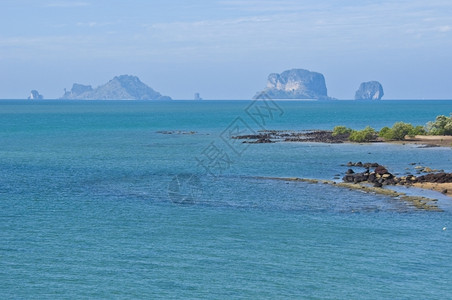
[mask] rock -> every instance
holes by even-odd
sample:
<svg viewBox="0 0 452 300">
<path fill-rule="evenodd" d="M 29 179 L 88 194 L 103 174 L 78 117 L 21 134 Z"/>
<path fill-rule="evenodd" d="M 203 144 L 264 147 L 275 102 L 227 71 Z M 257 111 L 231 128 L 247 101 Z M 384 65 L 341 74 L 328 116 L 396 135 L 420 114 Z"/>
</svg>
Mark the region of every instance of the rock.
<svg viewBox="0 0 452 300">
<path fill-rule="evenodd" d="M 375 182 L 374 184 L 374 188 L 375 187 L 381 188 L 383 185 L 381 183 L 377 182 Z"/>
<path fill-rule="evenodd" d="M 344 182 L 353 183 L 358 183 L 363 182 L 368 180 L 368 176 L 369 177 L 367 173 L 348 173 L 342 178 Z"/>
<path fill-rule="evenodd" d="M 346 175 L 341 179 L 345 182 L 352 183 L 354 182 L 354 178 L 353 174 L 348 174 Z"/>
<path fill-rule="evenodd" d="M 365 82 L 361 83 L 359 89 L 356 91 L 355 96 L 355 100 L 381 100 L 384 94 L 382 85 L 377 81 L 368 81 L 370 82 Z"/>
<path fill-rule="evenodd" d="M 43 98 L 43 96 L 36 90 L 32 90 L 30 93 L 30 97 L 29 95 L 28 100 L 42 100 Z"/>
<path fill-rule="evenodd" d="M 382 166 L 379 166 L 375 168 L 375 173 L 380 174 L 378 175 L 383 175 L 388 173 L 388 172 L 386 168 Z"/>
<path fill-rule="evenodd" d="M 439 173 L 432 173 L 425 175 L 420 176 L 416 178 L 416 182 L 420 182 L 420 183 L 424 182 L 439 183 L 452 183 L 452 173 L 447 173 L 441 172 Z"/>
<path fill-rule="evenodd" d="M 242 143 L 254 144 L 271 143 L 275 143 L 275 142 L 267 138 L 259 138 L 258 140 L 252 141 L 245 141 Z"/>
<path fill-rule="evenodd" d="M 70 92 L 65 91 L 65 94 L 59 99 L 69 99 L 92 100 L 171 100 L 171 98 L 167 96 L 163 96 L 142 82 L 141 82 L 139 78 L 135 76 L 125 75 L 115 77 L 107 83 L 98 87 L 95 89 L 88 85 L 74 84 Z"/>
<path fill-rule="evenodd" d="M 368 162 L 364 163 L 360 162 L 361 161 L 355 163 L 350 161 L 350 162 L 347 163 L 347 166 L 355 166 L 357 167 L 372 168 L 370 167 L 374 168 L 379 166 L 379 164 L 377 163 L 372 163 Z"/>
<path fill-rule="evenodd" d="M 355 173 L 352 169 L 348 169 L 346 172 L 346 174 L 354 174 Z"/>
<path fill-rule="evenodd" d="M 327 100 L 332 99 L 327 96 L 327 90 L 324 77 L 321 73 L 313 72 L 303 69 L 292 69 L 283 72 L 282 74 L 273 73 L 268 76 L 267 86 L 263 91 L 256 94 L 255 99 L 264 93 L 269 97 L 273 99 L 320 99 Z"/>
<path fill-rule="evenodd" d="M 441 193 L 446 194 L 448 193 L 448 190 L 447 189 L 443 189 L 441 192 Z"/>
</svg>

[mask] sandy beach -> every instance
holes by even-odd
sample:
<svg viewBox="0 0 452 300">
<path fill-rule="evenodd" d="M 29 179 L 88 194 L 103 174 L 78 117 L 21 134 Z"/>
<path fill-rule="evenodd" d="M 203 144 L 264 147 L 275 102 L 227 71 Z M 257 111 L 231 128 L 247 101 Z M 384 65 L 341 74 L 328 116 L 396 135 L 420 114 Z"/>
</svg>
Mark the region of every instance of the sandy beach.
<svg viewBox="0 0 452 300">
<path fill-rule="evenodd" d="M 426 182 L 424 183 L 414 183 L 413 186 L 416 187 L 424 189 L 427 189 L 440 192 L 447 196 L 452 197 L 452 183 L 434 183 Z"/>
<path fill-rule="evenodd" d="M 415 144 L 424 145 L 437 146 L 448 147 L 452 147 L 452 136 L 426 136 L 418 135 L 412 138 L 408 136 L 406 138 L 404 141 L 396 141 L 392 143 L 403 144 Z"/>
</svg>

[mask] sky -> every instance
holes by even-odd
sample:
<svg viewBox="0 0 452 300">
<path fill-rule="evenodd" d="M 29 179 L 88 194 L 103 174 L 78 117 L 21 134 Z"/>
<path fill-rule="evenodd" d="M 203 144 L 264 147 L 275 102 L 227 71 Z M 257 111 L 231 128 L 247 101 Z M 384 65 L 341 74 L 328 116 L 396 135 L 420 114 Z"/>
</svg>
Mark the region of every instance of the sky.
<svg viewBox="0 0 452 300">
<path fill-rule="evenodd" d="M 0 0 L 0 99 L 25 99 L 32 89 L 36 89 L 48 99 L 62 97 L 64 88 L 70 89 L 73 83 L 89 84 L 96 87 L 121 74 L 135 75 L 154 89 L 175 99 L 193 99 L 194 92 L 199 92 L 204 99 L 249 99 L 265 87 L 268 74 L 295 68 L 301 68 L 322 73 L 325 77 L 329 96 L 341 99 L 352 99 L 362 81 L 378 80 L 383 84 L 386 99 L 452 99 L 452 0 L 403 0 L 397 1 L 337 0 L 128 0 Z"/>
</svg>

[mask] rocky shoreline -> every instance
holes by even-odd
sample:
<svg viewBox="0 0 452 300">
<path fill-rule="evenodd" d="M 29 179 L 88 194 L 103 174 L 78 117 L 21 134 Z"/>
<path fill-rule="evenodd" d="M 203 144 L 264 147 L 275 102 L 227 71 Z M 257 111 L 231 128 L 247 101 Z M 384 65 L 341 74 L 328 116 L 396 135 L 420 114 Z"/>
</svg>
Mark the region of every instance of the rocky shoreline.
<svg viewBox="0 0 452 300">
<path fill-rule="evenodd" d="M 234 139 L 244 140 L 243 143 L 249 143 L 253 144 L 260 143 L 292 142 L 308 142 L 331 143 L 341 143 L 348 142 L 348 135 L 341 135 L 333 136 L 333 131 L 323 130 L 305 130 L 301 131 L 281 130 L 260 130 L 257 134 L 253 135 L 241 135 L 231 137 Z"/>
<path fill-rule="evenodd" d="M 256 133 L 258 134 L 248 135 L 238 135 L 231 138 L 244 141 L 241 143 L 256 144 L 287 142 L 299 142 L 322 143 L 334 144 L 347 143 L 351 143 L 349 140 L 349 134 L 345 134 L 333 135 L 333 131 L 329 130 L 303 130 L 299 131 L 291 130 L 261 130 Z M 379 137 L 366 143 L 379 143 L 408 144 L 412 144 L 419 145 L 419 148 L 440 147 L 452 147 L 452 136 L 417 136 L 401 141 L 385 141 Z"/>
<path fill-rule="evenodd" d="M 396 198 L 409 203 L 419 209 L 434 211 L 442 211 L 437 204 L 438 199 L 427 198 L 420 196 L 414 196 L 388 188 L 384 187 L 397 186 L 414 187 L 432 190 L 440 192 L 445 195 L 452 197 L 452 173 L 446 173 L 441 170 L 433 170 L 427 167 L 418 166 L 418 172 L 434 171 L 437 173 L 429 173 L 417 176 L 410 174 L 399 177 L 389 172 L 387 168 L 377 163 L 350 162 L 342 166 L 365 168 L 364 172 L 356 172 L 350 168 L 345 172 L 341 182 L 329 180 L 298 178 L 260 177 L 263 179 L 267 179 L 289 181 L 297 181 L 318 184 L 326 184 L 348 189 L 353 190 L 357 190 L 368 193 L 373 193 Z M 336 176 L 335 178 L 341 178 Z"/>
<path fill-rule="evenodd" d="M 373 185 L 373 187 L 379 188 L 390 185 L 395 186 L 397 185 L 402 186 L 415 186 L 420 184 L 431 183 L 440 186 L 441 184 L 452 184 L 452 173 L 447 173 L 442 170 L 432 170 L 431 168 L 418 166 L 418 170 L 428 174 L 417 176 L 410 174 L 404 176 L 398 177 L 387 170 L 387 168 L 377 163 L 360 163 L 362 162 L 355 163 L 349 162 L 346 166 L 352 167 L 350 166 L 365 168 L 365 172 L 356 172 L 352 169 L 348 169 L 342 179 L 345 183 L 365 183 Z M 444 185 L 444 188 L 439 191 L 447 196 L 452 196 L 452 190 L 447 188 L 447 185 Z M 369 170 L 374 167 L 373 171 Z M 431 172 L 433 173 L 426 173 Z"/>
</svg>

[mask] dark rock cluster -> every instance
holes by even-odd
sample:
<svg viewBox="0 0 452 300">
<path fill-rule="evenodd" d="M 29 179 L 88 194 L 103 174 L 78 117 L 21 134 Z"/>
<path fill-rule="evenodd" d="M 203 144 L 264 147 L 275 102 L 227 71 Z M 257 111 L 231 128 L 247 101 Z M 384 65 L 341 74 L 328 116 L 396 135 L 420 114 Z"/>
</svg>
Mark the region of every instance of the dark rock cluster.
<svg viewBox="0 0 452 300">
<path fill-rule="evenodd" d="M 264 130 L 256 134 L 246 135 L 233 136 L 232 139 L 244 139 L 243 143 L 263 143 L 286 142 L 309 142 L 332 143 L 342 143 L 348 140 L 348 135 L 341 135 L 333 136 L 331 131 L 324 130 L 302 131 L 296 131 Z"/>
<path fill-rule="evenodd" d="M 355 163 L 350 162 L 346 165 L 351 165 L 366 168 L 366 171 L 360 173 L 356 173 L 351 169 L 348 170 L 343 178 L 342 178 L 344 182 L 353 183 L 358 183 L 365 182 L 372 183 L 376 187 L 381 187 L 384 185 L 393 185 L 397 184 L 395 176 L 388 171 L 385 167 L 380 165 L 376 163 L 360 163 L 362 162 Z M 371 167 L 376 167 L 372 173 L 370 170 Z"/>
<path fill-rule="evenodd" d="M 443 172 L 439 173 L 432 173 L 416 177 L 416 180 L 413 182 L 417 182 L 421 183 L 425 182 L 438 183 L 452 183 L 452 173 L 446 173 Z"/>
<path fill-rule="evenodd" d="M 358 183 L 365 182 L 373 184 L 376 187 L 381 187 L 385 185 L 411 185 L 414 183 L 423 183 L 427 182 L 432 183 L 452 183 L 452 173 L 447 173 L 443 172 L 437 173 L 431 173 L 417 177 L 410 174 L 406 176 L 398 177 L 391 173 L 383 166 L 376 163 L 366 163 L 358 162 L 356 163 L 350 162 L 346 165 L 366 168 L 365 172 L 355 173 L 352 169 L 348 169 L 342 179 L 344 182 L 351 183 Z M 374 171 L 370 171 L 370 168 L 374 168 Z"/>
</svg>

